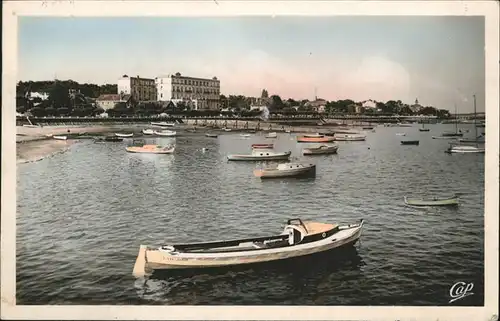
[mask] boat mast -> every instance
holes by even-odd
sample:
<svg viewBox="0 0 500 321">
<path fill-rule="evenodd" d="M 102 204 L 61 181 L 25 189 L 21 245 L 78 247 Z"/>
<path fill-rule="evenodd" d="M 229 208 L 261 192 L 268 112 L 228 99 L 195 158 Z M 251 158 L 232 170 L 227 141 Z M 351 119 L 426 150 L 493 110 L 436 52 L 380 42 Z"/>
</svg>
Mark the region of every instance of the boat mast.
<svg viewBox="0 0 500 321">
<path fill-rule="evenodd" d="M 478 147 L 478 141 L 477 143 L 478 137 L 477 132 L 476 115 L 476 96 L 474 93 L 473 97 L 474 105 L 474 121 L 475 135 L 476 147 Z"/>
<path fill-rule="evenodd" d="M 457 111 L 457 106 L 455 102 L 455 124 L 456 134 L 458 134 L 458 126 Z"/>
</svg>

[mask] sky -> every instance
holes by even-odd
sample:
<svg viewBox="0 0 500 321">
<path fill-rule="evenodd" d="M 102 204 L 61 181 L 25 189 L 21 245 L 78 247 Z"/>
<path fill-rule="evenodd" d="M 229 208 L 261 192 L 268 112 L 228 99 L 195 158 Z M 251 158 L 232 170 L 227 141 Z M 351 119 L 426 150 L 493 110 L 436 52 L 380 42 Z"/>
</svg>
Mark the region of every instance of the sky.
<svg viewBox="0 0 500 321">
<path fill-rule="evenodd" d="M 371 99 L 379 101 L 398 100 L 411 104 L 418 98 L 420 104 L 454 111 L 456 105 L 459 113 L 473 111 L 472 95 L 477 94 L 477 111 L 484 111 L 485 79 L 484 40 L 484 17 L 437 16 L 361 16 L 308 17 L 277 16 L 273 17 L 104 17 L 20 17 L 18 41 L 18 80 L 39 80 L 66 79 L 99 84 L 114 83 L 124 74 L 151 78 L 178 72 L 187 76 L 211 78 L 216 75 L 221 81 L 221 93 L 259 97 L 264 87 L 271 94 L 278 94 L 284 99 L 314 99 L 314 95 L 328 100 L 349 99 L 360 101 Z"/>
</svg>

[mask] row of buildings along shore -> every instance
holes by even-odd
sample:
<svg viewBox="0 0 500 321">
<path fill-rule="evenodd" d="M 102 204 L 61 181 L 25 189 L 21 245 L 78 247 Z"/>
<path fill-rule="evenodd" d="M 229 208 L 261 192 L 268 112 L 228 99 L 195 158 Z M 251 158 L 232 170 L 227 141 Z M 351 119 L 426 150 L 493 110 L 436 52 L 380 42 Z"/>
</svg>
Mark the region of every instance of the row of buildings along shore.
<svg viewBox="0 0 500 321">
<path fill-rule="evenodd" d="M 105 110 L 113 108 L 115 104 L 120 102 L 129 103 L 132 101 L 139 102 L 161 102 L 166 104 L 183 102 L 187 104 L 193 109 L 206 109 L 214 110 L 220 108 L 220 81 L 215 77 L 210 79 L 197 77 L 183 76 L 178 72 L 174 74 L 152 78 L 131 77 L 127 75 L 123 75 L 117 82 L 117 94 L 107 94 L 99 96 L 96 101 L 97 105 Z"/>
</svg>

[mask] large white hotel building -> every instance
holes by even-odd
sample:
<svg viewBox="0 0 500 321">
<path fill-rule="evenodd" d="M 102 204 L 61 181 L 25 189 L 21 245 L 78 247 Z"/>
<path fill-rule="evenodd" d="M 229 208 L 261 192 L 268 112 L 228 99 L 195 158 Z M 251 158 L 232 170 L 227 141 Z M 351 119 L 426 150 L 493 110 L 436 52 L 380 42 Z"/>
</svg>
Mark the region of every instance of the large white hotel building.
<svg viewBox="0 0 500 321">
<path fill-rule="evenodd" d="M 194 103 L 194 109 L 219 109 L 220 86 L 220 82 L 215 76 L 211 79 L 183 76 L 179 73 L 155 78 L 157 99 L 159 101 L 171 101 L 175 102 L 184 101 L 190 101 Z"/>
<path fill-rule="evenodd" d="M 118 79 L 117 86 L 118 90 L 118 94 L 125 95 L 130 95 L 134 97 L 138 101 L 155 101 L 157 97 L 156 87 L 155 83 L 155 79 L 144 78 L 136 77 L 130 77 L 126 75 Z"/>
</svg>

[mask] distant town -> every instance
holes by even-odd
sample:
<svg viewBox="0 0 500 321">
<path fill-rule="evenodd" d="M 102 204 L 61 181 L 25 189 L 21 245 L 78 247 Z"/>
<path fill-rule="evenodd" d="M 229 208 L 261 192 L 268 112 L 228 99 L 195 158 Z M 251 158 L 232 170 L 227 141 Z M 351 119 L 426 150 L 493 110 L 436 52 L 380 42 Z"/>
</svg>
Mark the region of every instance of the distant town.
<svg viewBox="0 0 500 321">
<path fill-rule="evenodd" d="M 317 97 L 311 100 L 305 99 L 283 98 L 275 94 L 270 94 L 264 88 L 258 97 L 248 97 L 241 95 L 224 95 L 220 93 L 220 81 L 217 77 L 209 78 L 202 78 L 182 75 L 178 72 L 174 74 L 152 78 L 124 75 L 118 79 L 116 84 L 95 85 L 87 83 L 83 84 L 70 80 L 32 81 L 18 82 L 16 89 L 16 110 L 19 115 L 27 115 L 36 117 L 53 116 L 89 116 L 112 117 L 126 115 L 149 116 L 165 113 L 176 114 L 195 114 L 209 111 L 224 114 L 232 114 L 246 116 L 258 115 L 266 107 L 270 113 L 295 114 L 355 115 L 371 115 L 430 116 L 438 118 L 451 118 L 450 111 L 420 104 L 417 99 L 410 104 L 397 100 L 382 102 L 369 99 L 357 102 L 349 99 L 330 101 Z"/>
</svg>

